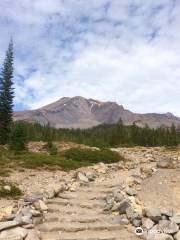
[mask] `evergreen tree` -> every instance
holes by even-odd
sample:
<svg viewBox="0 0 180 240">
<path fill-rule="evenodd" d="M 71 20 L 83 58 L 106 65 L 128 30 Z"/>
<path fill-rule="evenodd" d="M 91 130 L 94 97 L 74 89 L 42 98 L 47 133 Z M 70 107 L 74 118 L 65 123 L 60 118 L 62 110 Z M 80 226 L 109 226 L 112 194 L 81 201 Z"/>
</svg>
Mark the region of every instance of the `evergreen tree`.
<svg viewBox="0 0 180 240">
<path fill-rule="evenodd" d="M 1 72 L 0 81 L 0 144 L 6 144 L 8 141 L 10 131 L 10 127 L 12 122 L 13 104 L 14 93 L 13 84 L 13 44 L 12 39 L 11 41 L 8 48 Z"/>
<path fill-rule="evenodd" d="M 22 122 L 18 122 L 14 124 L 13 124 L 10 134 L 10 140 L 9 138 L 10 145 L 10 149 L 11 149 L 17 152 L 20 151 L 25 150 L 26 146 L 27 138 L 27 133 L 25 124 Z"/>
</svg>

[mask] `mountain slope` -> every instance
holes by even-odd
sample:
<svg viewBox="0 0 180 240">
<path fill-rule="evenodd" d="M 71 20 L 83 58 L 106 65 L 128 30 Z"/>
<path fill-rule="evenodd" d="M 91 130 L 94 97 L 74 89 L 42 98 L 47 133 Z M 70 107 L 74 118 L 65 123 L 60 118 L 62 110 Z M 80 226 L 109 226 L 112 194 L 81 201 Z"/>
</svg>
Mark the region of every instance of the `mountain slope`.
<svg viewBox="0 0 180 240">
<path fill-rule="evenodd" d="M 14 112 L 14 121 L 23 120 L 33 122 L 38 122 L 42 124 L 49 124 L 54 127 L 59 128 L 86 128 L 98 125 L 104 123 L 109 123 L 107 124 L 116 123 L 121 118 L 126 125 L 130 125 L 134 123 L 139 126 L 143 127 L 147 124 L 151 127 L 156 128 L 163 125 L 166 126 L 170 126 L 173 122 L 176 126 L 180 126 L 180 118 L 175 116 L 170 113 L 162 114 L 151 113 L 145 114 L 137 114 L 123 108 L 123 106 L 118 104 L 114 102 L 102 102 L 92 99 L 88 99 L 81 97 L 75 97 L 71 98 L 65 97 L 53 103 L 36 110 L 31 110 L 19 112 Z"/>
</svg>

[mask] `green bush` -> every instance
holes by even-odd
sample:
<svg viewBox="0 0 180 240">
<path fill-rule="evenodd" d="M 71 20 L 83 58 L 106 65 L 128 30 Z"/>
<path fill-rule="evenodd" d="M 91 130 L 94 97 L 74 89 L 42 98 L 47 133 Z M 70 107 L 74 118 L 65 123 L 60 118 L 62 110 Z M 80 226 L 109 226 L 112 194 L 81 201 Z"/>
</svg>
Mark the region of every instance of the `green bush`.
<svg viewBox="0 0 180 240">
<path fill-rule="evenodd" d="M 14 124 L 11 129 L 10 135 L 10 139 L 9 146 L 10 144 L 10 149 L 15 151 L 18 152 L 24 150 L 25 150 L 26 146 L 27 139 L 27 135 L 26 131 L 24 127 L 24 123 L 22 122 L 18 122 Z"/>
<path fill-rule="evenodd" d="M 46 145 L 44 147 L 49 153 L 51 155 L 57 155 L 57 148 L 53 143 L 52 141 L 48 141 Z"/>
<path fill-rule="evenodd" d="M 107 149 L 97 150 L 85 149 L 71 148 L 64 153 L 65 158 L 82 162 L 86 161 L 90 163 L 99 163 L 97 162 L 112 163 L 117 162 L 124 159 L 124 158 L 117 153 L 113 151 Z"/>
<path fill-rule="evenodd" d="M 17 198 L 21 196 L 22 196 L 23 193 L 22 192 L 18 187 L 12 184 L 6 184 L 10 186 L 10 190 L 5 189 L 3 186 L 5 186 L 5 184 L 6 183 L 2 182 L 0 184 L 0 196 L 1 198 L 5 198 L 10 197 Z"/>
</svg>

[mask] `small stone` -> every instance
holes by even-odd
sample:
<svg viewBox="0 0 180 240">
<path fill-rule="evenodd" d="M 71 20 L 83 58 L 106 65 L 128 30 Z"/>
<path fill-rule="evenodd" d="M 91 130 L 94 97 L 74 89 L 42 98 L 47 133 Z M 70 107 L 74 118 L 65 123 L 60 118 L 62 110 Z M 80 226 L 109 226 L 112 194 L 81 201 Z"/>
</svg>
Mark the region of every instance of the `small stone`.
<svg viewBox="0 0 180 240">
<path fill-rule="evenodd" d="M 48 209 L 47 205 L 41 200 L 39 200 L 39 204 L 41 212 L 42 211 L 47 211 Z"/>
<path fill-rule="evenodd" d="M 88 183 L 89 181 L 87 177 L 83 174 L 80 172 L 78 172 L 77 177 L 78 180 L 83 182 Z"/>
<path fill-rule="evenodd" d="M 114 203 L 111 209 L 113 211 L 118 211 L 119 207 L 119 203 L 115 202 Z"/>
<path fill-rule="evenodd" d="M 136 219 L 140 220 L 141 218 L 139 214 L 135 211 L 134 210 L 132 207 L 130 207 L 126 209 L 126 213 L 127 217 L 130 221 L 132 221 Z"/>
<path fill-rule="evenodd" d="M 11 191 L 11 186 L 7 185 L 6 185 L 2 187 L 4 188 L 4 189 L 8 191 Z"/>
<path fill-rule="evenodd" d="M 142 220 L 142 224 L 145 229 L 150 230 L 154 225 L 155 224 L 151 219 L 147 218 L 143 218 Z"/>
<path fill-rule="evenodd" d="M 117 202 L 121 202 L 124 198 L 123 194 L 120 192 L 118 192 L 114 194 L 114 201 Z"/>
<path fill-rule="evenodd" d="M 50 189 L 52 190 L 47 190 L 44 194 L 45 198 L 50 199 L 54 198 L 55 197 L 55 193 L 54 189 Z"/>
<path fill-rule="evenodd" d="M 128 209 L 130 206 L 130 204 L 128 200 L 124 200 L 120 202 L 122 203 L 119 204 L 119 206 L 118 210 L 120 214 L 126 214 L 127 207 Z"/>
<path fill-rule="evenodd" d="M 142 221 L 139 219 L 134 219 L 132 222 L 133 226 L 138 227 L 140 227 L 142 225 Z"/>
<path fill-rule="evenodd" d="M 133 196 L 137 195 L 137 191 L 134 189 L 130 187 L 129 186 L 126 190 L 126 192 L 129 196 Z"/>
</svg>

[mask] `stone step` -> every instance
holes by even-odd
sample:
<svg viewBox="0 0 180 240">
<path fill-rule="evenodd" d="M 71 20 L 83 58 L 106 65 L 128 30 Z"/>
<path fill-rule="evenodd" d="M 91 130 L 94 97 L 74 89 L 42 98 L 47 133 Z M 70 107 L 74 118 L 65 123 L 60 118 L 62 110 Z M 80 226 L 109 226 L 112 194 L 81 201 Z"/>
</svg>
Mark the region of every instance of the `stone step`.
<svg viewBox="0 0 180 240">
<path fill-rule="evenodd" d="M 118 188 L 107 188 L 105 187 L 103 188 L 99 186 L 94 186 L 92 187 L 87 187 L 81 188 L 78 192 L 79 194 L 83 194 L 84 192 L 93 193 L 109 194 L 111 193 L 116 189 Z"/>
<path fill-rule="evenodd" d="M 82 223 L 71 223 L 65 222 L 67 223 L 55 222 L 51 222 L 49 223 L 43 223 L 38 226 L 38 229 L 42 232 L 51 232 L 58 231 L 71 232 L 75 232 L 91 230 L 96 231 L 105 230 L 109 230 L 113 231 L 114 230 L 118 230 L 122 229 L 122 225 L 118 224 L 99 223 L 90 223 L 86 224 Z"/>
<path fill-rule="evenodd" d="M 81 201 L 78 199 L 71 199 L 69 200 L 65 199 L 57 198 L 48 202 L 48 206 L 52 207 L 50 206 L 57 204 L 55 205 L 62 206 L 79 206 L 83 208 L 104 208 L 106 204 L 105 201 L 95 200 L 91 200 L 84 202 L 86 201 Z"/>
<path fill-rule="evenodd" d="M 111 231 L 105 230 L 94 231 L 96 232 L 89 230 L 85 231 L 82 231 L 73 233 L 57 232 L 45 233 L 41 233 L 41 239 L 44 240 L 134 240 L 138 239 L 135 235 L 134 233 L 130 233 L 126 230 L 115 230 Z"/>
<path fill-rule="evenodd" d="M 93 213 L 94 214 L 82 215 L 78 214 L 72 215 L 64 215 L 66 216 L 59 215 L 52 213 L 47 213 L 44 218 L 45 222 L 72 222 L 85 223 L 102 222 L 110 222 L 108 223 L 120 222 L 120 220 L 119 216 L 108 215 L 102 214 L 96 215 Z"/>
<path fill-rule="evenodd" d="M 100 194 L 96 192 L 97 193 L 89 192 L 84 192 L 84 193 L 80 195 L 79 192 L 67 192 L 65 193 L 61 193 L 59 194 L 59 198 L 68 200 L 73 199 L 78 199 L 80 201 L 85 199 L 88 200 L 104 200 L 106 198 L 107 194 L 102 194 L 102 193 Z"/>
<path fill-rule="evenodd" d="M 94 208 L 91 206 L 84 204 L 77 206 L 79 205 L 70 206 L 66 205 L 68 206 L 62 206 L 55 204 L 50 204 L 52 205 L 48 205 L 48 212 L 52 213 L 56 213 L 57 211 L 57 213 L 66 214 L 72 214 L 76 213 L 83 214 L 93 213 L 96 214 L 101 213 L 103 212 L 103 208 Z"/>
</svg>

